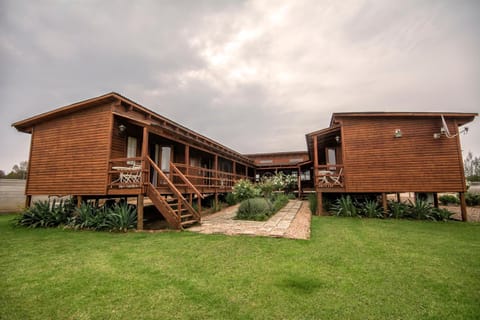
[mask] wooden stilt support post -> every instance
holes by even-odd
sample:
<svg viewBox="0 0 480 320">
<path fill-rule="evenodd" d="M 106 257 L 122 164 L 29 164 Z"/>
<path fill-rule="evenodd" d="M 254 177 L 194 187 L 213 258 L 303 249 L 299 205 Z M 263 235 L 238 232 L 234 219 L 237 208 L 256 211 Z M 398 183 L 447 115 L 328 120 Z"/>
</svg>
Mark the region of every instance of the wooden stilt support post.
<svg viewBox="0 0 480 320">
<path fill-rule="evenodd" d="M 235 182 L 236 178 L 237 171 L 236 168 L 236 163 L 234 160 L 232 164 L 233 174 L 233 183 Z"/>
<path fill-rule="evenodd" d="M 143 194 L 139 194 L 137 197 L 137 230 L 143 230 L 143 225 L 144 207 L 144 196 Z"/>
<path fill-rule="evenodd" d="M 29 208 L 31 205 L 32 196 L 30 195 L 26 195 L 25 204 L 25 208 Z"/>
<path fill-rule="evenodd" d="M 218 208 L 218 192 L 215 192 L 215 199 L 214 197 L 215 204 L 215 208 Z"/>
<path fill-rule="evenodd" d="M 322 215 L 324 214 L 323 209 L 323 196 L 322 192 L 318 192 L 318 191 L 316 192 L 317 198 L 317 210 L 316 214 L 318 215 Z"/>
<path fill-rule="evenodd" d="M 438 209 L 439 207 L 438 193 L 434 192 L 436 193 L 433 193 L 434 207 Z"/>
<path fill-rule="evenodd" d="M 298 199 L 302 199 L 302 195 L 301 182 L 301 171 L 300 167 L 298 167 L 297 174 L 297 181 L 298 195 Z"/>
<path fill-rule="evenodd" d="M 77 207 L 80 208 L 81 205 L 83 200 L 81 195 L 77 195 L 76 198 L 77 203 Z"/>
<path fill-rule="evenodd" d="M 387 195 L 387 193 L 383 192 L 385 193 L 382 193 L 382 205 L 385 219 L 387 217 L 388 213 Z"/>
<path fill-rule="evenodd" d="M 462 221 L 466 222 L 468 221 L 467 216 L 467 209 L 465 197 L 465 193 L 464 192 L 460 192 L 459 194 L 461 210 Z"/>
<path fill-rule="evenodd" d="M 214 156 L 214 168 L 215 172 L 214 179 L 214 187 L 216 191 L 220 185 L 218 174 L 218 156 L 216 153 Z"/>
<path fill-rule="evenodd" d="M 142 179 L 143 185 L 142 192 L 146 192 L 145 187 L 147 182 L 151 180 L 148 174 L 146 174 L 147 166 L 147 160 L 149 139 L 149 132 L 147 127 L 144 127 L 143 130 L 142 147 L 141 151 L 142 161 L 142 171 L 143 169 Z"/>
<path fill-rule="evenodd" d="M 200 215 L 201 216 L 202 211 L 201 198 L 199 197 L 197 197 L 198 211 L 198 212 Z"/>
<path fill-rule="evenodd" d="M 400 202 L 401 200 L 400 193 L 397 192 L 396 194 L 397 200 L 397 202 Z"/>
</svg>

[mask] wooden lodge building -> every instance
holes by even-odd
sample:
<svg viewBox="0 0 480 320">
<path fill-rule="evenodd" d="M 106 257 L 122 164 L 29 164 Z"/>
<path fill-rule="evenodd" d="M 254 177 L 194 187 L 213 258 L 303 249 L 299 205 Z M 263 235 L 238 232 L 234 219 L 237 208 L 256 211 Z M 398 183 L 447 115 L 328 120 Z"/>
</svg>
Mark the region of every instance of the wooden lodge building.
<svg viewBox="0 0 480 320">
<path fill-rule="evenodd" d="M 14 123 L 15 129 L 32 135 L 26 189 L 27 207 L 34 195 L 74 196 L 78 200 L 136 197 L 138 217 L 137 229 L 143 229 L 144 203 L 146 196 L 171 227 L 181 229 L 201 220 L 201 200 L 209 196 L 218 202 L 218 195 L 230 192 L 235 182 L 240 179 L 258 180 L 263 176 L 282 172 L 295 175 L 298 179 L 297 193 L 316 192 L 321 213 L 323 194 L 365 193 L 382 195 L 385 208 L 387 193 L 413 192 L 429 194 L 437 202 L 436 193 L 441 192 L 458 192 L 462 206 L 462 217 L 466 219 L 465 196 L 466 189 L 458 127 L 474 120 L 476 113 L 334 113 L 329 127 L 306 135 L 307 151 L 243 155 L 160 115 L 116 93 L 111 93 L 76 103 Z"/>
</svg>

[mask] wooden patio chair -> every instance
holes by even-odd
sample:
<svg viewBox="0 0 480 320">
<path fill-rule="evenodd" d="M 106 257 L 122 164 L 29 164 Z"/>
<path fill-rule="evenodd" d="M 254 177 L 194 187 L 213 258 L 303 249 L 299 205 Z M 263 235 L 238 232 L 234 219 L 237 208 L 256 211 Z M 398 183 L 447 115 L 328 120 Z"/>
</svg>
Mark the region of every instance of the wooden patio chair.
<svg viewBox="0 0 480 320">
<path fill-rule="evenodd" d="M 331 174 L 330 178 L 332 182 L 333 186 L 338 186 L 343 187 L 343 182 L 341 180 L 342 178 L 343 168 L 341 168 L 338 174 L 332 175 Z"/>
<path fill-rule="evenodd" d="M 319 184 L 324 187 L 331 187 L 332 185 L 332 184 L 329 178 L 330 176 L 330 171 L 328 171 L 322 170 L 324 171 L 319 171 L 320 178 L 319 180 Z"/>
<path fill-rule="evenodd" d="M 124 187 L 137 187 L 140 185 L 142 176 L 142 166 L 134 163 L 133 165 L 126 170 L 121 172 L 120 175 L 121 184 L 126 186 Z"/>
</svg>

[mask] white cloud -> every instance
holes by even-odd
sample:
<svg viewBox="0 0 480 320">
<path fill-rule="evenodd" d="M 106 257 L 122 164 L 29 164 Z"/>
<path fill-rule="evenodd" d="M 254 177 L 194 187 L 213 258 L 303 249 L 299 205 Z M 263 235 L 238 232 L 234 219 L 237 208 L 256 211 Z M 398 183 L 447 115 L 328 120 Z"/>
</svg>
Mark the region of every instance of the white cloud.
<svg viewBox="0 0 480 320">
<path fill-rule="evenodd" d="M 0 134 L 10 141 L 20 141 L 9 126 L 10 122 L 62 105 L 110 91 L 117 91 L 164 115 L 245 153 L 305 149 L 304 134 L 328 125 L 331 111 L 387 111 L 455 111 L 478 112 L 480 99 L 480 41 L 476 30 L 480 16 L 480 5 L 474 1 L 324 1 L 310 0 L 288 1 L 184 1 L 160 2 L 145 0 L 118 7 L 107 1 L 26 3 L 5 0 L 0 15 L 0 45 L 1 65 L 0 92 L 7 108 L 0 109 Z M 465 148 L 480 154 L 480 142 L 468 137 L 477 135 L 478 120 L 465 140 Z M 22 159 L 17 151 L 14 156 L 2 156 L 0 167 L 7 168 Z"/>
</svg>

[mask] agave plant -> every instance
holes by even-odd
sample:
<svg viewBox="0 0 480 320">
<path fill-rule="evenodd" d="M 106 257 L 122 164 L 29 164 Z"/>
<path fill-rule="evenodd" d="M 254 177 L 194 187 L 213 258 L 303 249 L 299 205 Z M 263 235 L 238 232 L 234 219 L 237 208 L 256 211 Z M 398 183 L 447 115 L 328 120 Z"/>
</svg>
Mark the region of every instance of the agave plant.
<svg viewBox="0 0 480 320">
<path fill-rule="evenodd" d="M 427 202 L 422 200 L 418 200 L 413 203 L 409 200 L 410 204 L 409 208 L 410 214 L 411 217 L 417 219 L 421 220 L 422 219 L 433 219 L 432 212 L 433 207 L 432 207 L 430 203 Z"/>
<path fill-rule="evenodd" d="M 342 196 L 341 198 L 337 199 L 335 203 L 332 207 L 332 208 L 334 212 L 337 216 L 346 216 L 353 217 L 358 216 L 358 210 L 355 203 L 349 195 L 345 196 L 347 197 Z"/>
<path fill-rule="evenodd" d="M 77 229 L 84 229 L 101 230 L 106 228 L 105 222 L 107 214 L 107 209 L 103 208 L 97 208 L 88 203 L 83 202 L 80 207 L 76 208 L 74 215 L 69 221 L 68 226 Z"/>
<path fill-rule="evenodd" d="M 136 227 L 137 216 L 137 212 L 134 206 L 129 205 L 125 203 L 117 205 L 112 208 L 108 209 L 108 213 L 106 217 L 105 224 L 107 229 L 111 231 L 120 231 L 125 232 L 129 229 L 132 229 Z"/>
<path fill-rule="evenodd" d="M 377 202 L 378 201 L 368 200 L 362 204 L 361 209 L 362 214 L 369 218 L 383 218 L 383 213 Z"/>
<path fill-rule="evenodd" d="M 393 218 L 397 219 L 402 218 L 407 215 L 408 215 L 409 206 L 406 204 L 402 202 L 389 201 L 388 206 L 390 214 Z"/>
<path fill-rule="evenodd" d="M 49 199 L 44 201 L 40 201 L 34 202 L 32 206 L 23 211 L 21 215 L 16 220 L 16 225 L 26 226 L 31 228 L 46 227 L 54 227 L 66 223 L 71 213 L 71 209 L 72 207 L 70 202 L 61 200 L 58 206 L 55 199 L 51 203 Z"/>
<path fill-rule="evenodd" d="M 454 213 L 446 209 L 434 208 L 433 208 L 431 213 L 433 218 L 437 221 L 448 221 L 450 218 Z"/>
<path fill-rule="evenodd" d="M 55 224 L 50 211 L 50 201 L 44 200 L 46 201 L 40 201 L 34 202 L 32 206 L 23 211 L 21 215 L 17 218 L 16 223 L 18 225 L 26 226 L 31 228 L 46 227 L 52 226 Z"/>
</svg>

